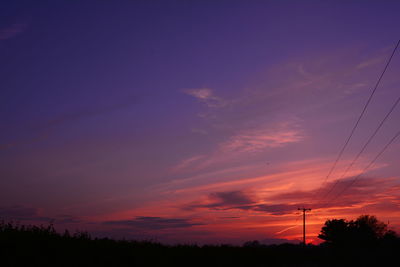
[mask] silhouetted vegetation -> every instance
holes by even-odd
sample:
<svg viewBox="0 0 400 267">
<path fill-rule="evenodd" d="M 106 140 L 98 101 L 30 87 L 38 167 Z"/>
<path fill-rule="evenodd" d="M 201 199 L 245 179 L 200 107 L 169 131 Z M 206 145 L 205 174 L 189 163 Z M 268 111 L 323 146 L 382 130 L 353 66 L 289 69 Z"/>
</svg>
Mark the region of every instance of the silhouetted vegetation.
<svg viewBox="0 0 400 267">
<path fill-rule="evenodd" d="M 336 220 L 328 220 L 322 229 L 319 237 L 326 241 L 319 246 L 309 245 L 305 246 L 298 244 L 264 245 L 257 241 L 248 241 L 241 246 L 221 245 L 182 245 L 168 246 L 156 242 L 117 240 L 92 238 L 87 232 L 78 232 L 71 234 L 67 231 L 62 234 L 56 232 L 53 226 L 25 226 L 13 223 L 0 223 L 0 247 L 1 259 L 0 266 L 383 266 L 393 260 L 397 260 L 397 255 L 400 250 L 400 240 L 393 231 L 387 230 L 387 226 L 372 216 L 361 216 L 356 221 Z"/>
<path fill-rule="evenodd" d="M 325 240 L 326 244 L 338 247 L 351 247 L 355 246 L 368 247 L 372 247 L 383 244 L 389 240 L 393 240 L 397 238 L 396 233 L 387 229 L 387 225 L 385 223 L 381 222 L 374 216 L 362 215 L 355 220 L 347 221 L 343 219 L 335 219 L 326 221 L 319 236 L 320 239 Z"/>
</svg>

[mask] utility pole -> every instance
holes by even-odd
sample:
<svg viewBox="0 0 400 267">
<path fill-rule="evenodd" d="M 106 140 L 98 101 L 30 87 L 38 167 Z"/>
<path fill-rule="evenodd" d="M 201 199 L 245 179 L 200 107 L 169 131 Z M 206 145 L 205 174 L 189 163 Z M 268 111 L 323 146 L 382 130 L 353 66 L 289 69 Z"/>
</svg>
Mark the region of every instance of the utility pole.
<svg viewBox="0 0 400 267">
<path fill-rule="evenodd" d="M 299 211 L 300 209 L 303 213 L 303 245 L 306 245 L 306 222 L 305 218 L 306 218 L 305 216 L 307 211 L 311 211 L 311 209 L 307 208 L 309 209 L 303 208 L 298 208 Z"/>
</svg>

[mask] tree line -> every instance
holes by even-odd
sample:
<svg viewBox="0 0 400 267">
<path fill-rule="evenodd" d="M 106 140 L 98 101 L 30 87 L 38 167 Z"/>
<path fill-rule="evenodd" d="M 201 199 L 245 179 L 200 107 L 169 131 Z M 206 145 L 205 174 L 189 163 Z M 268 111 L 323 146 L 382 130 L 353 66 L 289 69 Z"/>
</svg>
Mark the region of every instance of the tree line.
<svg viewBox="0 0 400 267">
<path fill-rule="evenodd" d="M 335 219 L 327 220 L 321 230 L 319 236 L 324 242 L 319 245 L 284 244 L 278 245 L 263 245 L 256 241 L 248 241 L 241 246 L 223 245 L 177 245 L 171 246 L 151 241 L 117 240 L 105 238 L 93 238 L 86 232 L 78 232 L 71 234 L 70 232 L 58 233 L 52 225 L 46 226 L 26 226 L 10 222 L 0 222 L 0 266 L 137 266 L 377 266 L 388 265 L 392 260 L 396 260 L 400 250 L 400 239 L 394 231 L 388 229 L 386 224 L 378 220 L 375 216 L 363 215 L 354 220 Z"/>
</svg>

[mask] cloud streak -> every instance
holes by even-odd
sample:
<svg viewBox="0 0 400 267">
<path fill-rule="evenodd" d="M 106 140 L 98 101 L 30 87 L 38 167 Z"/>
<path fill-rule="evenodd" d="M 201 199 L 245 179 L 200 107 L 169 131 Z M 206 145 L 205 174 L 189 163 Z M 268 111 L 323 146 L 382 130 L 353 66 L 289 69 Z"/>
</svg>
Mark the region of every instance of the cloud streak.
<svg viewBox="0 0 400 267">
<path fill-rule="evenodd" d="M 304 131 L 296 121 L 297 120 L 287 120 L 289 121 L 268 124 L 237 131 L 223 141 L 216 145 L 213 151 L 207 154 L 195 155 L 182 160 L 170 169 L 176 171 L 194 170 L 198 171 L 213 165 L 233 162 L 249 154 L 255 154 L 297 143 L 304 141 L 306 138 Z"/>
<path fill-rule="evenodd" d="M 199 209 L 222 210 L 233 210 L 254 211 L 267 213 L 273 215 L 282 215 L 290 213 L 298 206 L 293 205 L 283 204 L 266 204 L 261 201 L 257 200 L 256 196 L 250 196 L 250 194 L 242 191 L 232 191 L 230 192 L 216 192 L 209 194 L 208 199 L 206 203 L 193 203 L 184 207 L 184 209 Z"/>
<path fill-rule="evenodd" d="M 300 130 L 295 128 L 291 130 L 289 123 L 283 123 L 276 127 L 266 127 L 262 129 L 247 130 L 240 133 L 231 137 L 228 141 L 222 144 L 220 149 L 225 152 L 259 152 L 264 150 L 268 148 L 274 148 L 283 146 L 292 143 L 301 142 L 304 138 L 304 136 Z"/>
<path fill-rule="evenodd" d="M 12 25 L 2 29 L 0 29 L 0 40 L 4 40 L 11 39 L 24 32 L 26 29 L 28 25 L 25 23 L 14 23 Z"/>
<path fill-rule="evenodd" d="M 228 192 L 218 192 L 210 193 L 208 197 L 208 203 L 196 203 L 183 207 L 186 209 L 197 209 L 201 208 L 216 209 L 234 209 L 239 207 L 245 207 L 256 202 L 249 196 L 249 195 L 242 191 L 232 191 Z"/>
<path fill-rule="evenodd" d="M 42 215 L 42 212 L 38 208 L 34 208 L 30 207 L 15 205 L 17 206 L 11 206 L 5 207 L 7 206 L 0 207 L 0 219 L 10 220 L 23 221 L 46 222 L 58 223 L 62 224 L 81 223 L 82 221 L 81 219 L 75 216 L 63 214 L 63 215 L 52 216 L 52 217 Z"/>
<path fill-rule="evenodd" d="M 331 199 L 351 184 L 352 176 L 338 182 L 336 188 L 325 198 L 321 198 L 337 182 L 335 181 L 325 184 L 322 190 L 315 189 L 306 191 L 297 190 L 293 191 L 265 196 L 261 195 L 255 189 L 251 194 L 247 191 L 235 190 L 237 191 L 215 192 L 208 194 L 205 200 L 193 202 L 189 204 L 184 205 L 182 209 L 191 210 L 205 209 L 214 210 L 236 210 L 260 212 L 272 215 L 289 215 L 294 213 L 298 207 L 309 206 L 316 210 L 326 211 L 341 208 L 357 208 L 367 206 L 371 208 L 375 207 L 376 203 L 372 201 L 374 198 L 381 199 L 384 192 L 389 192 L 392 187 L 398 188 L 398 184 L 395 180 L 391 179 L 366 178 L 357 182 L 338 198 L 334 200 Z M 384 206 L 385 209 L 397 209 L 400 205 L 400 199 L 394 199 L 392 196 Z M 314 203 L 309 203 L 313 197 L 317 192 L 322 192 Z"/>
<path fill-rule="evenodd" d="M 137 217 L 130 220 L 123 220 L 107 221 L 103 223 L 107 225 L 125 226 L 143 229 L 150 230 L 158 230 L 174 228 L 188 228 L 193 226 L 202 225 L 201 223 L 196 223 L 192 222 L 187 219 L 179 218 L 173 218 L 151 217 Z"/>
<path fill-rule="evenodd" d="M 80 110 L 66 114 L 61 115 L 50 120 L 46 122 L 35 125 L 26 130 L 37 131 L 44 131 L 54 127 L 79 120 L 112 112 L 118 111 L 118 110 L 130 107 L 138 103 L 137 98 L 135 97 L 128 97 L 123 100 L 113 104 Z M 19 140 L 12 142 L 0 144 L 0 151 L 5 150 L 21 145 L 25 145 L 34 143 L 42 141 L 49 138 L 48 133 L 44 134 L 43 133 L 36 137 L 24 140 Z"/>
</svg>

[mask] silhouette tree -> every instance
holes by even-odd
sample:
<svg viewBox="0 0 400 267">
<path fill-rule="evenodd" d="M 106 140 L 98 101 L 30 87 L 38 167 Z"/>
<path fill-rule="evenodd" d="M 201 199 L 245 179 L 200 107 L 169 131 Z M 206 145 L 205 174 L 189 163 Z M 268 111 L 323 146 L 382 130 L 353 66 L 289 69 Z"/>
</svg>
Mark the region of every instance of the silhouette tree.
<svg viewBox="0 0 400 267">
<path fill-rule="evenodd" d="M 323 240 L 328 244 L 341 245 L 345 244 L 347 241 L 349 233 L 349 222 L 343 219 L 334 219 L 332 220 L 327 220 L 321 230 L 321 232 L 318 237 Z"/>
<path fill-rule="evenodd" d="M 375 216 L 363 215 L 359 217 L 354 221 L 349 222 L 349 227 L 351 230 L 352 238 L 354 242 L 359 243 L 365 245 L 375 244 L 379 240 L 383 238 L 387 231 L 387 226 L 384 222 L 380 222 Z"/>
<path fill-rule="evenodd" d="M 384 239 L 389 239 L 396 236 L 395 232 L 391 231 L 388 231 L 386 224 L 378 220 L 375 216 L 365 215 L 361 215 L 355 220 L 348 221 L 343 219 L 339 219 L 327 220 L 321 230 L 321 232 L 318 237 L 326 242 L 324 243 L 339 246 L 367 246 L 376 245 L 380 241 Z"/>
</svg>

